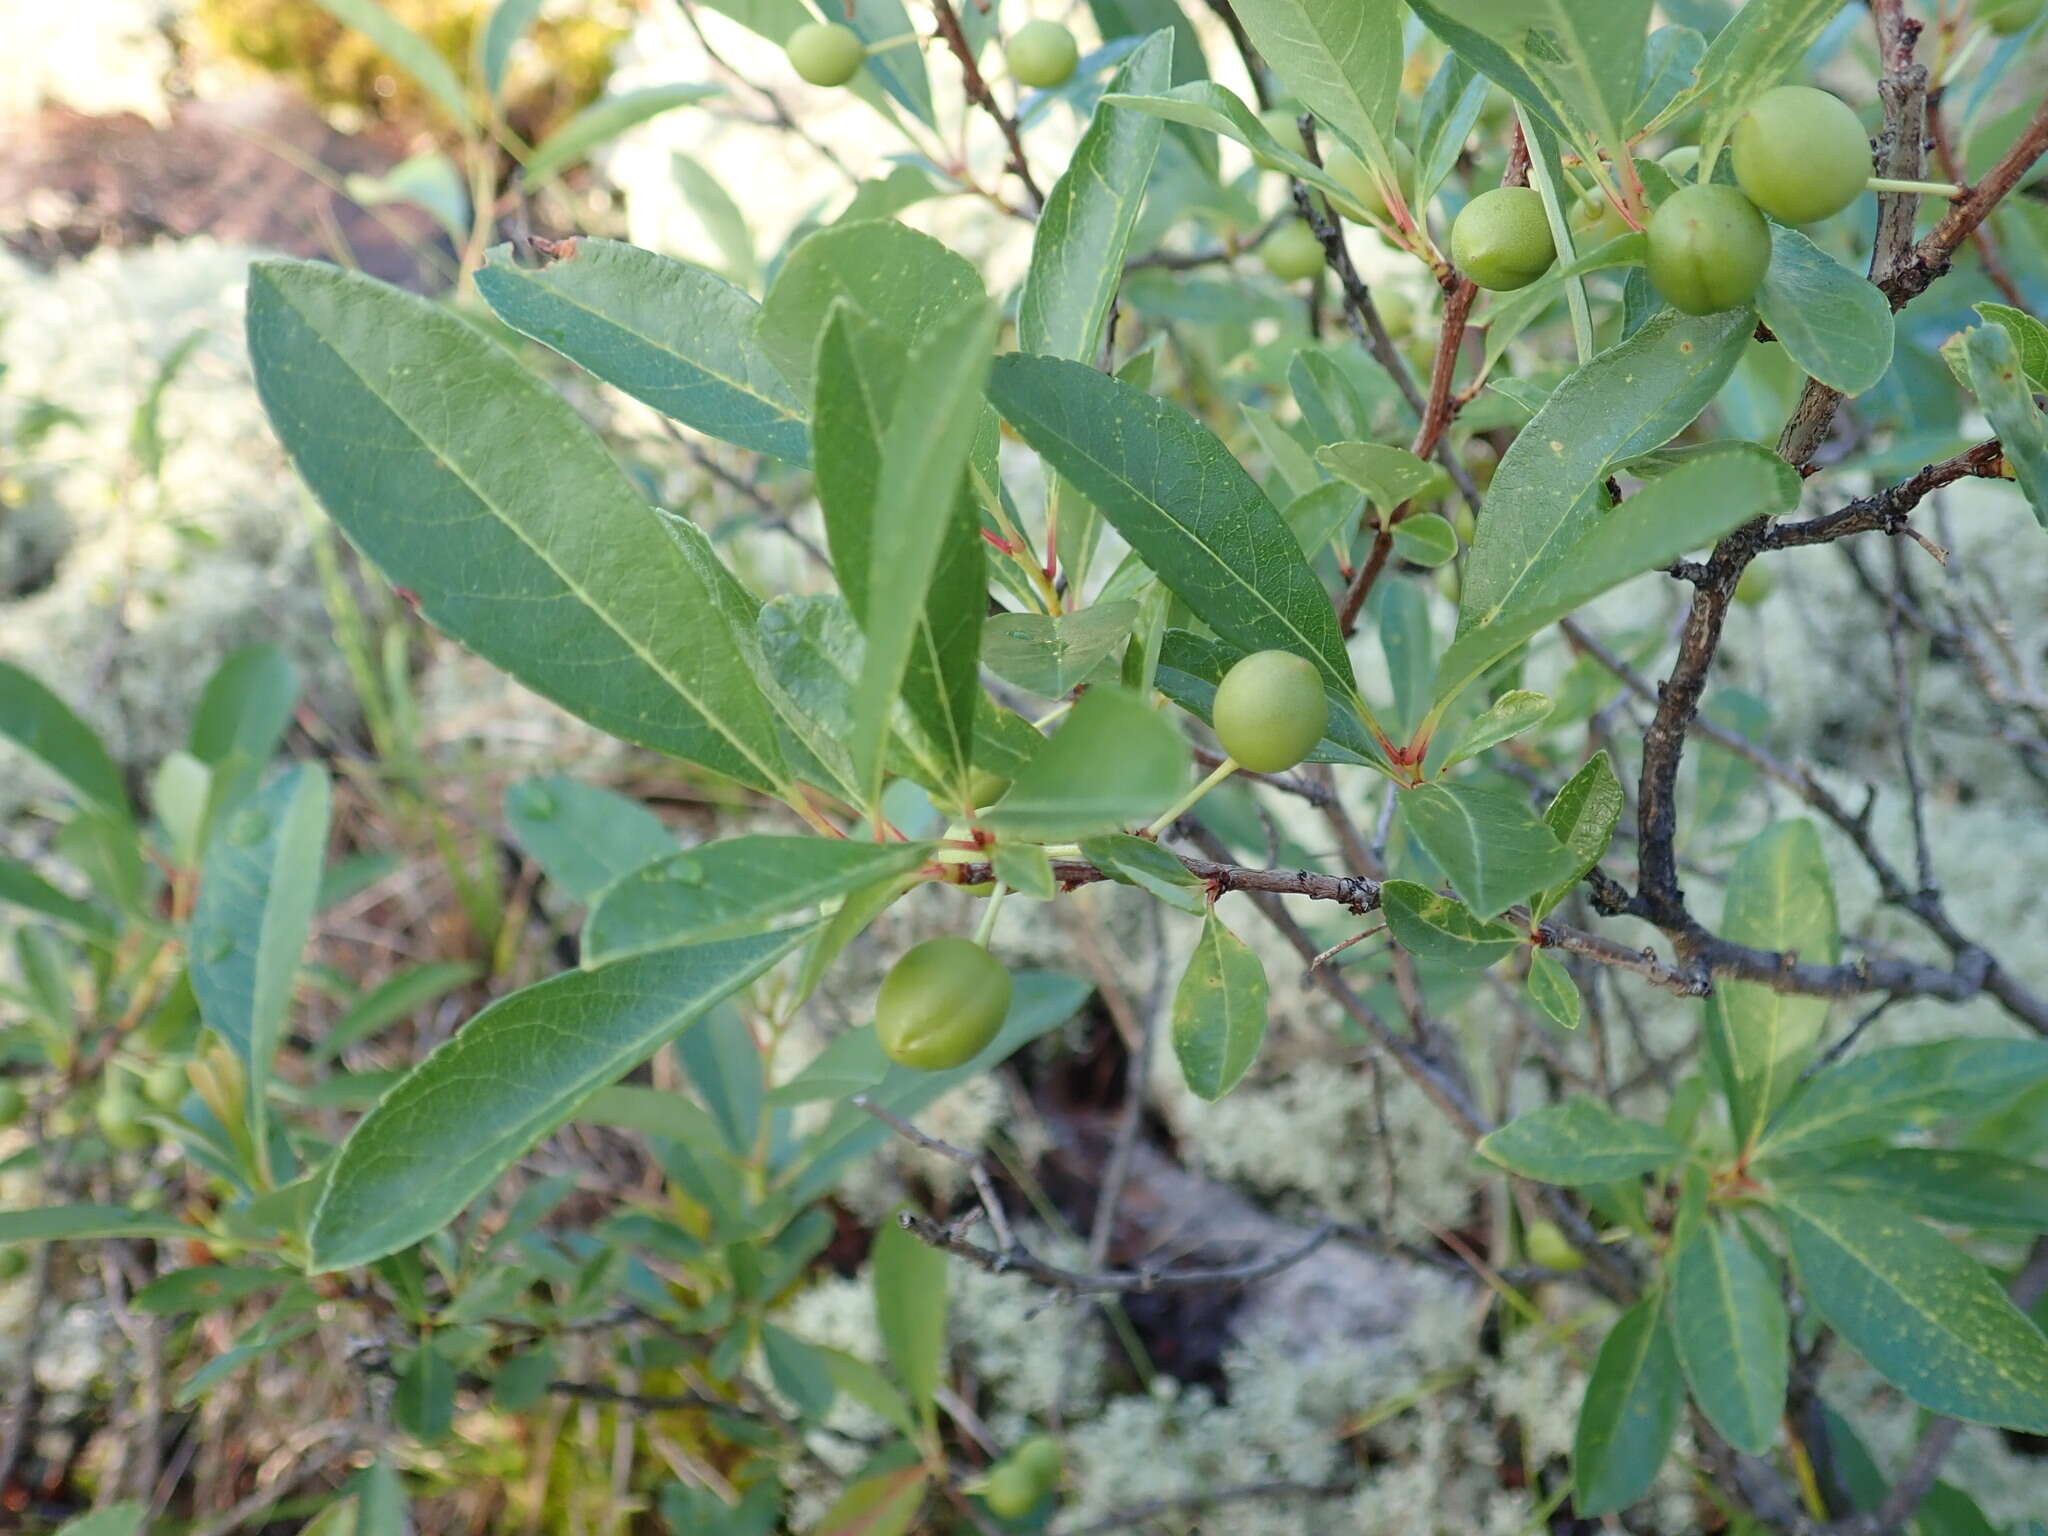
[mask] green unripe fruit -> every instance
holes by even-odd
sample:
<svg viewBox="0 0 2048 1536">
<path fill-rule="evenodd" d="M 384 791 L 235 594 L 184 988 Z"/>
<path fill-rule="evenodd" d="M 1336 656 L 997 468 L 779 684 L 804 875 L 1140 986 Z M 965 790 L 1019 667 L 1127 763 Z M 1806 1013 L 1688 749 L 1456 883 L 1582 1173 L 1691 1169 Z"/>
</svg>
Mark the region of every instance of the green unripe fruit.
<svg viewBox="0 0 2048 1536">
<path fill-rule="evenodd" d="M 1577 199 L 1568 217 L 1568 224 L 1578 251 L 1587 252 L 1630 232 L 1630 227 L 1619 210 L 1604 193 L 1595 192 Z"/>
<path fill-rule="evenodd" d="M 1408 293 L 1396 288 L 1384 288 L 1373 291 L 1374 304 L 1389 334 L 1398 340 L 1409 335 L 1413 331 L 1417 315 L 1416 305 Z"/>
<path fill-rule="evenodd" d="M 1776 585 L 1776 574 L 1767 566 L 1757 563 L 1752 563 L 1744 569 L 1733 594 L 1735 601 L 1744 605 L 1753 607 L 1761 605 L 1768 597 Z"/>
<path fill-rule="evenodd" d="M 1007 792 L 1010 785 L 1009 779 L 986 769 L 977 768 L 971 771 L 968 787 L 968 795 L 971 806 L 978 809 L 991 805 Z"/>
<path fill-rule="evenodd" d="M 1483 491 L 1489 487 L 1500 462 L 1500 454 L 1491 442 L 1482 437 L 1475 436 L 1466 442 L 1460 450 L 1460 457 L 1476 488 Z"/>
<path fill-rule="evenodd" d="M 1260 260 L 1270 274 L 1284 283 L 1310 279 L 1324 268 L 1325 250 L 1305 220 L 1287 220 L 1263 242 L 1259 249 Z"/>
<path fill-rule="evenodd" d="M 1750 200 L 1734 187 L 1708 183 L 1681 187 L 1659 207 L 1649 223 L 1647 270 L 1654 285 L 1667 301 L 1686 314 L 1703 315 L 1748 305 L 1761 283 L 1770 260 L 1771 240 L 1767 224 Z"/>
<path fill-rule="evenodd" d="M 184 1068 L 180 1063 L 166 1062 L 152 1067 L 143 1077 L 143 1097 L 153 1106 L 162 1109 L 172 1108 L 182 1102 L 187 1092 L 189 1080 Z"/>
<path fill-rule="evenodd" d="M 1780 86 L 1763 94 L 1735 125 L 1730 140 L 1731 164 L 1738 186 L 1759 209 L 1786 225 L 1802 225 L 1830 217 L 1855 202 L 1872 173 L 1871 148 L 1856 112 L 1834 95 L 1811 87 Z"/>
<path fill-rule="evenodd" d="M 1005 48 L 1005 62 L 1011 76 L 1023 85 L 1041 89 L 1057 87 L 1071 78 L 1078 62 L 1079 52 L 1074 36 L 1064 25 L 1050 20 L 1034 20 L 1021 28 L 1010 38 Z"/>
<path fill-rule="evenodd" d="M 134 1150 L 148 1142 L 149 1133 L 140 1120 L 141 1107 L 132 1090 L 123 1083 L 108 1088 L 102 1092 L 95 1105 L 94 1116 L 100 1130 L 110 1144 L 119 1150 Z"/>
<path fill-rule="evenodd" d="M 0 1283 L 12 1281 L 19 1278 L 28 1268 L 28 1257 L 26 1251 L 19 1247 L 0 1248 Z"/>
<path fill-rule="evenodd" d="M 10 1079 L 0 1079 L 0 1130 L 13 1125 L 21 1119 L 26 1109 L 26 1098 L 20 1087 Z"/>
<path fill-rule="evenodd" d="M 1298 156 L 1306 157 L 1306 145 L 1299 128 L 1300 108 L 1287 105 L 1277 105 L 1259 113 L 1259 120 L 1280 147 Z M 1266 170 L 1281 170 L 1280 164 L 1269 155 L 1253 152 L 1254 163 Z"/>
<path fill-rule="evenodd" d="M 1350 201 L 1339 200 L 1339 211 L 1356 222 L 1363 222 L 1367 215 L 1384 221 L 1390 219 L 1385 190 L 1369 166 L 1342 143 L 1332 143 L 1324 157 L 1325 171 L 1350 193 Z M 1392 150 L 1398 173 L 1401 194 L 1404 202 L 1413 183 L 1415 164 L 1413 153 L 1406 145 L 1396 142 Z"/>
<path fill-rule="evenodd" d="M 1978 7 L 1978 14 L 1994 34 L 2000 36 L 2013 36 L 2025 30 L 2041 17 L 2048 0 L 1982 0 Z"/>
<path fill-rule="evenodd" d="M 1525 1251 L 1532 1262 L 1545 1268 L 1561 1272 L 1573 1272 L 1583 1267 L 1585 1260 L 1555 1223 L 1547 1219 L 1540 1219 L 1528 1226 L 1525 1235 Z"/>
<path fill-rule="evenodd" d="M 1259 772 L 1280 772 L 1298 765 L 1321 740 L 1327 724 L 1328 706 L 1319 672 L 1310 661 L 1287 651 L 1271 650 L 1246 655 L 1229 670 L 1216 690 L 1211 719 L 1222 748 L 1241 766 Z"/>
<path fill-rule="evenodd" d="M 1470 506 L 1460 502 L 1452 515 L 1452 524 L 1461 542 L 1469 547 L 1476 538 L 1477 528 L 1477 519 Z"/>
<path fill-rule="evenodd" d="M 865 46 L 855 30 L 842 24 L 818 21 L 805 24 L 791 33 L 785 46 L 788 59 L 798 76 L 812 85 L 831 87 L 843 86 L 858 73 L 865 58 Z"/>
<path fill-rule="evenodd" d="M 991 1513 L 1002 1519 L 1009 1520 L 1021 1518 L 1035 1507 L 1043 1492 L 1028 1472 L 1013 1461 L 1006 1461 L 993 1468 L 986 1477 L 981 1492 L 982 1499 Z"/>
<path fill-rule="evenodd" d="M 1697 145 L 1682 145 L 1668 151 L 1658 159 L 1657 163 L 1675 181 L 1683 184 L 1693 178 L 1701 155 Z"/>
<path fill-rule="evenodd" d="M 1496 292 L 1523 288 L 1541 276 L 1555 259 L 1555 247 L 1540 194 L 1526 187 L 1499 187 L 1483 193 L 1462 208 L 1452 228 L 1452 260 L 1459 270 L 1480 287 Z"/>
<path fill-rule="evenodd" d="M 1062 1449 L 1058 1441 L 1047 1435 L 1037 1435 L 1028 1439 L 1015 1448 L 1008 1459 L 1013 1464 L 1026 1469 L 1041 1493 L 1050 1491 L 1057 1486 L 1063 1470 L 1064 1458 Z"/>
<path fill-rule="evenodd" d="M 875 1025 L 884 1053 L 898 1063 L 921 1070 L 934 1071 L 954 1068 L 973 1058 L 995 1038 L 1009 1009 L 1013 980 L 1003 965 L 981 946 L 961 937 L 944 937 L 923 942 L 902 956 L 884 979 L 876 1002 Z"/>
</svg>

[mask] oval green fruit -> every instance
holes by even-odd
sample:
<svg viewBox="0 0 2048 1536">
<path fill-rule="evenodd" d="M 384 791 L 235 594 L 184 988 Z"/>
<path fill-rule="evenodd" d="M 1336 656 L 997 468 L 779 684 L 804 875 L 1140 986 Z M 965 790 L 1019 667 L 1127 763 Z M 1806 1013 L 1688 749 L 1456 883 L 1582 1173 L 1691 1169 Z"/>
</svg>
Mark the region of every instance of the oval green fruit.
<svg viewBox="0 0 2048 1536">
<path fill-rule="evenodd" d="M 1528 1226 L 1525 1233 L 1524 1248 L 1531 1261 L 1545 1268 L 1560 1272 L 1573 1272 L 1583 1267 L 1586 1261 L 1555 1223 L 1547 1219 L 1539 1219 Z"/>
<path fill-rule="evenodd" d="M 1236 663 L 1217 686 L 1211 719 L 1220 744 L 1238 765 L 1259 772 L 1280 772 L 1298 765 L 1321 740 L 1327 724 L 1328 706 L 1319 671 L 1310 661 L 1287 651 L 1271 650 L 1249 654 Z"/>
<path fill-rule="evenodd" d="M 2040 18 L 2048 5 L 2048 0 L 1982 0 L 1976 10 L 1993 34 L 2000 36 L 2013 36 L 2025 30 Z"/>
<path fill-rule="evenodd" d="M 1540 194 L 1526 187 L 1499 187 L 1480 194 L 1461 210 L 1452 228 L 1452 260 L 1457 268 L 1479 286 L 1494 291 L 1508 291 L 1527 286 L 1543 274 L 1555 259 L 1555 247 Z"/>
<path fill-rule="evenodd" d="M 1007 1013 L 1013 988 L 1009 972 L 986 949 L 964 938 L 944 937 L 923 942 L 902 956 L 884 979 L 876 1002 L 875 1025 L 884 1053 L 900 1064 L 926 1071 L 947 1070 L 971 1060 L 996 1037 Z"/>
<path fill-rule="evenodd" d="M 162 1109 L 172 1108 L 183 1102 L 189 1086 L 188 1075 L 183 1065 L 176 1062 L 164 1062 L 151 1067 L 145 1074 L 143 1080 L 143 1096 L 152 1106 Z"/>
<path fill-rule="evenodd" d="M 1872 173 L 1872 151 L 1860 120 L 1848 105 L 1827 91 L 1801 86 L 1780 86 L 1761 95 L 1735 125 L 1730 140 L 1731 164 L 1738 186 L 1760 210 L 1784 224 L 1803 225 L 1830 217 L 1855 202 Z"/>
<path fill-rule="evenodd" d="M 1283 282 L 1300 281 L 1314 276 L 1324 268 L 1325 254 L 1322 245 L 1306 221 L 1295 219 L 1282 223 L 1259 247 L 1260 260 L 1270 274 Z"/>
<path fill-rule="evenodd" d="M 865 58 L 865 47 L 859 35 L 848 26 L 816 20 L 799 27 L 790 34 L 786 44 L 787 57 L 798 76 L 812 85 L 831 87 L 844 85 L 858 73 Z"/>
<path fill-rule="evenodd" d="M 983 768 L 976 768 L 971 771 L 968 787 L 969 801 L 973 808 L 980 809 L 992 804 L 1008 791 L 1011 782 L 1008 778 Z"/>
<path fill-rule="evenodd" d="M 11 1246 L 0 1250 L 0 1284 L 19 1278 L 28 1268 L 28 1255 L 24 1248 L 17 1246 Z"/>
<path fill-rule="evenodd" d="M 981 1495 L 990 1512 L 1004 1520 L 1018 1519 L 1029 1513 L 1038 1503 L 1044 1493 L 1027 1470 L 1012 1461 L 1005 1461 L 992 1469 L 984 1480 Z"/>
<path fill-rule="evenodd" d="M 122 1081 L 103 1090 L 95 1105 L 94 1116 L 100 1130 L 110 1144 L 119 1150 L 135 1150 L 148 1141 L 149 1133 L 140 1120 L 141 1106 L 132 1089 Z"/>
<path fill-rule="evenodd" d="M 1630 232 L 1630 227 L 1620 211 L 1604 193 L 1594 192 L 1579 198 L 1574 204 L 1567 221 L 1577 249 L 1581 253 L 1592 250 Z"/>
<path fill-rule="evenodd" d="M 1657 164 L 1676 182 L 1682 185 L 1691 180 L 1696 172 L 1700 156 L 1698 145 L 1682 145 L 1673 148 L 1658 158 Z"/>
<path fill-rule="evenodd" d="M 1745 306 L 1751 301 L 1761 283 L 1770 260 L 1771 240 L 1768 226 L 1756 207 L 1737 188 L 1712 183 L 1681 187 L 1658 208 L 1648 225 L 1648 274 L 1657 289 L 1669 303 L 1686 314 L 1703 315 Z"/>
<path fill-rule="evenodd" d="M 1064 1454 L 1059 1442 L 1049 1435 L 1035 1435 L 1018 1445 L 1007 1460 L 1026 1470 L 1041 1493 L 1050 1491 L 1057 1487 L 1063 1470 Z"/>
<path fill-rule="evenodd" d="M 1301 109 L 1295 105 L 1278 104 L 1259 113 L 1259 121 L 1282 148 L 1297 156 L 1306 157 L 1306 144 L 1300 130 Z M 1263 169 L 1277 171 L 1282 169 L 1281 164 L 1268 155 L 1253 151 L 1254 162 Z"/>
<path fill-rule="evenodd" d="M 1370 167 L 1341 142 L 1331 142 L 1324 159 L 1324 168 L 1350 195 L 1350 201 L 1339 200 L 1339 211 L 1355 222 L 1364 222 L 1368 217 L 1385 221 L 1390 218 L 1384 187 Z M 1392 150 L 1404 203 L 1408 197 L 1414 182 L 1415 161 L 1412 150 L 1397 141 Z"/>
<path fill-rule="evenodd" d="M 22 1118 L 27 1106 L 26 1096 L 18 1085 L 10 1079 L 0 1079 L 0 1130 L 14 1125 Z"/>
<path fill-rule="evenodd" d="M 1022 84 L 1039 89 L 1049 89 L 1065 83 L 1074 73 L 1079 57 L 1078 45 L 1070 30 L 1058 22 L 1040 19 L 1029 22 L 1012 35 L 1005 47 L 1005 62 L 1011 76 Z"/>
<path fill-rule="evenodd" d="M 1759 606 L 1766 600 L 1776 585 L 1776 576 L 1773 570 L 1764 564 L 1753 562 L 1744 569 L 1733 594 L 1734 600 L 1746 606 Z"/>
</svg>

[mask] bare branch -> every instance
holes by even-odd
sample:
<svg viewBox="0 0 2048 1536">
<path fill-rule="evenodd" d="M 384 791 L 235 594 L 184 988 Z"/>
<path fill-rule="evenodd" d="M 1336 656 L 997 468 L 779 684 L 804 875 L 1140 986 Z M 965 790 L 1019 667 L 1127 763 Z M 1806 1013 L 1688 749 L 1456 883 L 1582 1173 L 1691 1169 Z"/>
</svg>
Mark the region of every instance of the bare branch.
<svg viewBox="0 0 2048 1536">
<path fill-rule="evenodd" d="M 992 1274 L 1016 1273 L 1068 1295 L 1148 1293 L 1246 1285 L 1268 1278 L 1306 1259 L 1338 1233 L 1336 1223 L 1322 1222 L 1298 1246 L 1267 1258 L 1222 1268 L 1159 1271 L 1151 1270 L 1083 1272 L 1065 1269 L 1038 1258 L 1020 1244 L 1003 1253 L 969 1242 L 950 1227 L 908 1210 L 898 1214 L 899 1224 L 928 1244 L 958 1256 Z"/>
</svg>

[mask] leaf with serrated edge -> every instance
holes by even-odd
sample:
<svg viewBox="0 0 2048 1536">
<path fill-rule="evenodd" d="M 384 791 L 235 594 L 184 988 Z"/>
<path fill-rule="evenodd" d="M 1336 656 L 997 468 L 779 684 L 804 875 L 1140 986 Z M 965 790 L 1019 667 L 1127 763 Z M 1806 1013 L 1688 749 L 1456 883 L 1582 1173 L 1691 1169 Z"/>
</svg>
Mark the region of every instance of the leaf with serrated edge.
<svg viewBox="0 0 2048 1536">
<path fill-rule="evenodd" d="M 1771 1208 L 1787 1238 L 1802 1293 L 1821 1317 L 1884 1378 L 1929 1412 L 2035 1434 L 2048 1433 L 2048 1338 L 2008 1299 L 1984 1267 L 1914 1218 L 1882 1202 L 1800 1186 L 1778 1189 Z"/>
<path fill-rule="evenodd" d="M 1212 911 L 1205 918 L 1203 928 L 1175 994 L 1172 1010 L 1172 1041 L 1188 1089 L 1207 1102 L 1218 1100 L 1240 1081 L 1256 1057 L 1266 1029 L 1267 979 L 1259 957 L 1225 928 Z"/>
</svg>

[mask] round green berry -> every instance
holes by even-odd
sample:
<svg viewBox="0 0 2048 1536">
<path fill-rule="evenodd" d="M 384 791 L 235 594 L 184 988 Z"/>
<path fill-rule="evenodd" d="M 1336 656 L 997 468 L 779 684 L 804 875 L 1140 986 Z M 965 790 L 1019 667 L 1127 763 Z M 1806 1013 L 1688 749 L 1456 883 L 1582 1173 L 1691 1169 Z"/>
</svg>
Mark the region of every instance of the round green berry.
<svg viewBox="0 0 2048 1536">
<path fill-rule="evenodd" d="M 1657 164 L 1676 182 L 1682 185 L 1693 178 L 1698 166 L 1700 155 L 1698 145 L 1681 145 L 1670 150 L 1658 158 Z"/>
<path fill-rule="evenodd" d="M 1738 185 L 1759 210 L 1786 225 L 1803 225 L 1833 216 L 1857 200 L 1873 170 L 1870 146 L 1861 122 L 1847 104 L 1826 91 L 1800 86 L 1780 86 L 1759 97 L 1736 124 L 1730 139 L 1731 165 Z"/>
<path fill-rule="evenodd" d="M 143 1076 L 143 1096 L 148 1103 L 160 1109 L 175 1108 L 185 1097 L 190 1083 L 184 1065 L 176 1062 L 164 1062 L 151 1067 Z"/>
<path fill-rule="evenodd" d="M 1452 228 L 1452 260 L 1458 269 L 1480 287 L 1496 291 L 1517 290 L 1535 281 L 1554 262 L 1555 246 L 1540 195 L 1527 187 L 1501 187 L 1484 192 L 1462 208 Z"/>
<path fill-rule="evenodd" d="M 1294 219 L 1282 223 L 1259 247 L 1260 260 L 1270 274 L 1283 282 L 1300 281 L 1314 276 L 1322 270 L 1325 263 L 1324 248 L 1306 221 Z"/>
<path fill-rule="evenodd" d="M 1556 1224 L 1548 1219 L 1540 1219 L 1527 1226 L 1524 1243 L 1525 1251 L 1532 1262 L 1545 1268 L 1561 1272 L 1572 1272 L 1584 1267 L 1585 1259 Z"/>
<path fill-rule="evenodd" d="M 1057 1487 L 1063 1470 L 1064 1456 L 1059 1442 L 1048 1435 L 1035 1435 L 1015 1447 L 1008 1459 L 1011 1463 L 1025 1469 L 1033 1479 L 1040 1492 L 1048 1492 Z"/>
<path fill-rule="evenodd" d="M 1982 0 L 1977 9 L 1978 15 L 1996 36 L 2012 36 L 2024 31 L 2039 20 L 2048 4 L 2048 0 Z"/>
<path fill-rule="evenodd" d="M 1769 596 L 1776 586 L 1776 574 L 1770 567 L 1759 563 L 1751 563 L 1744 570 L 1733 593 L 1734 601 L 1752 607 L 1761 605 Z"/>
<path fill-rule="evenodd" d="M 1327 725 L 1328 707 L 1319 672 L 1310 661 L 1287 651 L 1271 650 L 1249 654 L 1234 665 L 1217 687 L 1211 718 L 1220 744 L 1238 765 L 1259 772 L 1279 772 L 1296 766 L 1317 746 Z"/>
<path fill-rule="evenodd" d="M 800 78 L 813 85 L 831 87 L 843 86 L 859 72 L 865 57 L 865 46 L 855 30 L 842 24 L 818 21 L 800 26 L 791 33 L 786 43 L 786 52 L 791 65 Z"/>
<path fill-rule="evenodd" d="M 1000 799 L 1011 785 L 1008 778 L 983 768 L 976 768 L 971 771 L 968 786 L 969 803 L 976 809 L 985 807 Z"/>
<path fill-rule="evenodd" d="M 1302 112 L 1298 106 L 1282 104 L 1267 109 L 1259 114 L 1259 121 L 1280 147 L 1297 156 L 1306 157 L 1306 144 L 1301 133 L 1299 121 Z M 1282 169 L 1280 163 L 1269 155 L 1254 151 L 1253 161 L 1263 169 L 1278 171 Z"/>
<path fill-rule="evenodd" d="M 999 1464 L 988 1473 L 982 1485 L 981 1496 L 990 1512 L 1003 1520 L 1016 1520 L 1029 1513 L 1042 1498 L 1042 1491 L 1027 1470 L 1011 1460 Z"/>
<path fill-rule="evenodd" d="M 884 1053 L 898 1063 L 921 1070 L 934 1071 L 954 1068 L 973 1058 L 995 1038 L 1008 1011 L 1012 989 L 1010 973 L 987 950 L 965 938 L 945 937 L 923 942 L 902 956 L 884 979 L 876 1002 L 875 1025 Z"/>
<path fill-rule="evenodd" d="M 1021 84 L 1038 89 L 1049 89 L 1063 84 L 1073 75 L 1079 59 L 1079 50 L 1073 34 L 1061 23 L 1042 19 L 1029 22 L 1012 35 L 1005 47 L 1005 62 L 1011 76 Z"/>
<path fill-rule="evenodd" d="M 1770 260 L 1771 238 L 1765 219 L 1743 193 L 1730 186 L 1709 183 L 1687 186 L 1670 195 L 1649 221 L 1647 271 L 1656 288 L 1672 306 L 1688 314 L 1703 315 L 1748 305 L 1761 283 Z"/>
<path fill-rule="evenodd" d="M 28 1269 L 28 1256 L 26 1250 L 18 1246 L 11 1246 L 0 1250 L 0 1284 L 18 1279 Z"/>
<path fill-rule="evenodd" d="M 95 1120 L 109 1144 L 120 1150 L 135 1150 L 149 1141 L 149 1132 L 141 1122 L 142 1107 L 133 1090 L 123 1078 L 103 1090 L 94 1107 Z"/>
<path fill-rule="evenodd" d="M 1349 194 L 1349 199 L 1338 201 L 1339 211 L 1355 222 L 1365 222 L 1368 217 L 1384 221 L 1391 218 L 1384 188 L 1379 178 L 1365 162 L 1342 143 L 1332 143 L 1324 157 L 1324 168 Z M 1392 148 L 1402 198 L 1405 202 L 1414 184 L 1415 161 L 1412 150 L 1397 141 Z"/>
</svg>

